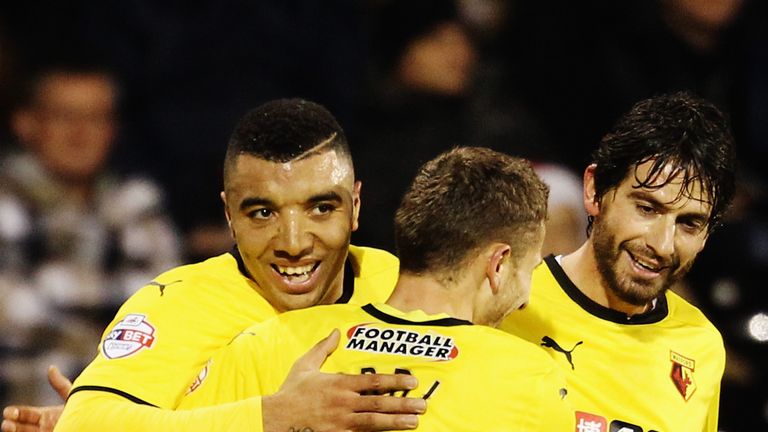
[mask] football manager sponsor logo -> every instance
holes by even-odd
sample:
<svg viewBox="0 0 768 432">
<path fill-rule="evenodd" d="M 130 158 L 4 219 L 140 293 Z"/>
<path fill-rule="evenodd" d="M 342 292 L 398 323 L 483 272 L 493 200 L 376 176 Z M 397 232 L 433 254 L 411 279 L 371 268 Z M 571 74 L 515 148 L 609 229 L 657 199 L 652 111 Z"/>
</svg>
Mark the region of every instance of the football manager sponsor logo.
<svg viewBox="0 0 768 432">
<path fill-rule="evenodd" d="M 385 354 L 391 354 L 412 357 L 417 357 L 441 361 L 453 360 L 458 354 L 458 348 L 454 343 L 453 338 L 433 332 L 422 333 L 406 329 L 398 328 L 379 327 L 371 324 L 362 324 L 351 327 L 347 332 L 348 341 L 345 348 L 351 350 Z"/>
</svg>

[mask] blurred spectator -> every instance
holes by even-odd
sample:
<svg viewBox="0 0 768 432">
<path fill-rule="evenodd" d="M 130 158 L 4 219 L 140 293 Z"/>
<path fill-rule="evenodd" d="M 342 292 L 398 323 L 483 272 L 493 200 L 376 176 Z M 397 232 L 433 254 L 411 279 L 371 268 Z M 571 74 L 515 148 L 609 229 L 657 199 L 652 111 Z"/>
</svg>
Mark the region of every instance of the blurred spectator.
<svg viewBox="0 0 768 432">
<path fill-rule="evenodd" d="M 183 2 L 179 1 L 128 0 L 121 2 L 31 0 L 0 5 L 0 13 L 8 11 L 15 41 L 22 43 L 24 50 L 32 53 L 64 35 L 100 47 L 119 77 L 125 91 L 121 108 L 123 124 L 118 137 L 117 161 L 120 167 L 132 172 L 141 171 L 159 182 L 167 193 L 168 208 L 184 237 L 185 261 L 195 261 L 230 249 L 233 245 L 220 201 L 222 158 L 229 135 L 240 113 L 267 100 L 286 97 L 301 97 L 320 102 L 331 110 L 349 132 L 354 128 L 354 105 L 363 72 L 362 59 L 364 55 L 360 24 L 361 1 L 353 0 L 244 0 Z"/>
<path fill-rule="evenodd" d="M 587 219 L 583 198 L 583 183 L 581 178 L 565 166 L 552 163 L 539 163 L 534 164 L 535 171 L 550 188 L 548 200 L 548 214 L 546 222 L 546 232 L 544 244 L 542 248 L 542 256 L 565 254 L 575 251 L 586 239 Z"/>
<path fill-rule="evenodd" d="M 565 167 L 552 164 L 547 135 L 514 95 L 498 93 L 502 81 L 505 77 L 497 68 L 495 54 L 485 49 L 497 30 L 499 19 L 495 14 L 505 12 L 500 2 L 483 5 L 476 1 L 435 0 L 412 2 L 401 0 L 385 0 L 371 4 L 371 45 L 372 65 L 368 96 L 361 104 L 359 132 L 351 141 L 355 157 L 357 173 L 363 183 L 360 230 L 352 235 L 354 242 L 393 250 L 392 219 L 402 194 L 421 163 L 454 146 L 479 145 L 536 160 L 548 175 L 554 201 L 547 250 L 565 252 L 580 244 L 584 236 L 581 197 L 581 180 Z M 572 206 L 574 198 L 579 205 Z"/>
<path fill-rule="evenodd" d="M 59 61 L 49 58 L 44 66 L 36 67 L 22 85 L 20 102 L 11 112 L 10 128 L 17 139 L 17 148 L 1 161 L 0 178 L 0 347 L 2 351 L 0 374 L 9 391 L 6 401 L 42 404 L 55 402 L 58 397 L 48 386 L 45 373 L 48 364 L 57 364 L 67 376 L 75 376 L 92 358 L 102 330 L 121 302 L 158 273 L 179 264 L 179 242 L 174 228 L 163 210 L 160 189 L 147 179 L 118 177 L 107 166 L 117 126 L 116 112 L 118 88 L 110 72 L 91 62 L 70 59 Z"/>
<path fill-rule="evenodd" d="M 476 50 L 452 0 L 429 0 L 414 2 L 402 0 L 392 0 L 370 5 L 370 24 L 371 68 L 366 96 L 361 101 L 358 128 L 349 135 L 358 176 L 362 181 L 362 200 L 359 230 L 353 234 L 353 242 L 394 250 L 393 217 L 401 196 L 419 166 L 441 152 L 457 145 L 467 144 L 469 137 L 467 102 L 476 65 Z"/>
</svg>

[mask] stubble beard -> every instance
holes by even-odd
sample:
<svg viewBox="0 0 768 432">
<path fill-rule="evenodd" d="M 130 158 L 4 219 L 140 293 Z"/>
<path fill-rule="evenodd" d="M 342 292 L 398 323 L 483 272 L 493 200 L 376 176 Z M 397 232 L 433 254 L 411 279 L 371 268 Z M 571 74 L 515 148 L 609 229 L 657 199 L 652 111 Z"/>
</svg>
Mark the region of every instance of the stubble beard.
<svg viewBox="0 0 768 432">
<path fill-rule="evenodd" d="M 682 268 L 677 259 L 668 270 L 668 274 L 658 281 L 651 281 L 633 278 L 627 274 L 621 274 L 617 271 L 622 252 L 630 253 L 633 249 L 627 241 L 616 245 L 615 236 L 599 224 L 595 223 L 592 234 L 592 240 L 597 268 L 603 282 L 611 293 L 621 300 L 635 306 L 645 306 L 655 299 L 661 296 L 684 276 L 691 267 L 692 262 Z"/>
</svg>

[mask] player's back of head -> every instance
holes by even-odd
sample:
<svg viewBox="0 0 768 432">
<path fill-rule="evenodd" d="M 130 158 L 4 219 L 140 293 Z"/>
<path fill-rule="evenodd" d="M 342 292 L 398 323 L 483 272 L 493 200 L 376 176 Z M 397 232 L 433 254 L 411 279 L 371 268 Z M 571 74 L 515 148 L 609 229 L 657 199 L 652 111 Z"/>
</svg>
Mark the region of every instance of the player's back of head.
<svg viewBox="0 0 768 432">
<path fill-rule="evenodd" d="M 485 148 L 475 147 L 461 147 L 449 151 L 428 162 L 422 167 L 403 198 L 395 218 L 396 245 L 401 262 L 401 271 L 415 273 L 452 271 L 480 248 L 491 242 L 498 242 L 524 245 L 529 236 L 535 236 L 546 216 L 548 188 L 539 178 L 528 161 Z M 513 254 L 524 254 L 526 248 L 513 249 Z"/>
</svg>

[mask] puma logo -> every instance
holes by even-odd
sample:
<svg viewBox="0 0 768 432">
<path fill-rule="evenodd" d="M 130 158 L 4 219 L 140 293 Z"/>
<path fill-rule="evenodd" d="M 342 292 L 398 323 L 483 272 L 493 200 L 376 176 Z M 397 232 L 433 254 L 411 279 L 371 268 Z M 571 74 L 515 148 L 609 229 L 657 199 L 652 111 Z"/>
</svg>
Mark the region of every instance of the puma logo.
<svg viewBox="0 0 768 432">
<path fill-rule="evenodd" d="M 569 363 L 574 370 L 575 368 L 574 364 L 572 360 L 572 352 L 584 341 L 580 341 L 575 344 L 572 349 L 568 350 L 563 349 L 556 341 L 548 336 L 544 336 L 540 345 L 545 347 L 550 348 L 558 352 L 563 353 Z"/>
<path fill-rule="evenodd" d="M 164 291 L 167 286 L 180 282 L 181 282 L 181 280 L 177 280 L 172 282 L 164 284 L 155 281 L 151 281 L 148 285 L 155 286 L 159 287 L 160 292 L 160 296 L 164 296 Z"/>
</svg>

